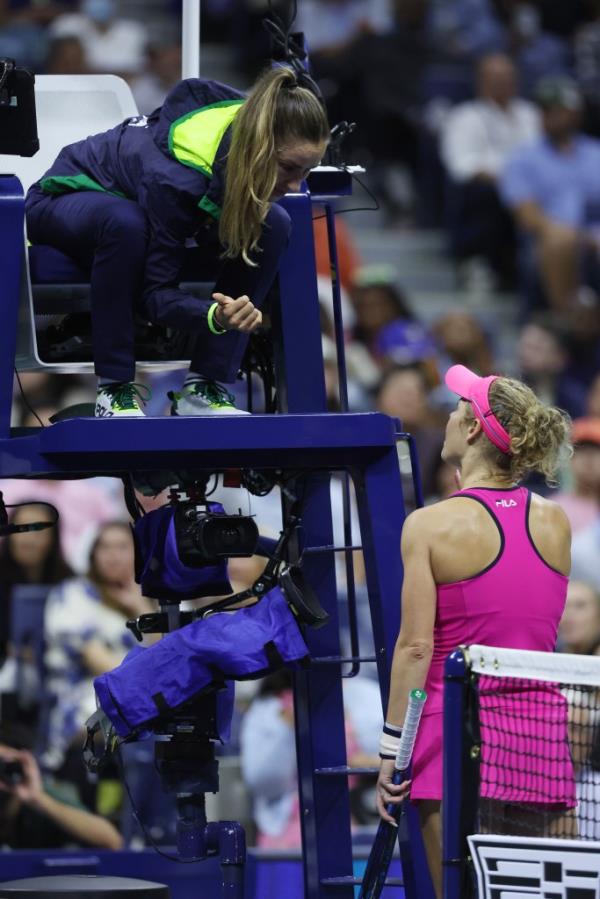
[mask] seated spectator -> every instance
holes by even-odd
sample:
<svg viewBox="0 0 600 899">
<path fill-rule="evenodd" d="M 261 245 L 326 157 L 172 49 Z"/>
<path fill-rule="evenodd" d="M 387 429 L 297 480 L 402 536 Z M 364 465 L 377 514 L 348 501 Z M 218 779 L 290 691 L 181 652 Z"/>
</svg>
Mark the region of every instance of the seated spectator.
<svg viewBox="0 0 600 899">
<path fill-rule="evenodd" d="M 436 477 L 438 462 L 444 438 L 444 429 L 436 423 L 435 418 L 429 405 L 429 390 L 425 374 L 422 369 L 414 367 L 392 369 L 383 376 L 377 395 L 377 410 L 399 419 L 404 430 L 414 437 L 417 452 L 424 496 L 429 497 L 437 492 Z M 409 477 L 403 476 L 406 488 L 405 496 L 410 498 Z"/>
<path fill-rule="evenodd" d="M 48 739 L 43 761 L 46 768 L 59 773 L 65 779 L 78 783 L 82 775 L 81 740 L 84 723 L 96 708 L 93 678 L 117 666 L 136 643 L 135 638 L 125 626 L 126 620 L 154 609 L 154 604 L 142 597 L 139 586 L 134 582 L 134 547 L 130 526 L 123 522 L 112 522 L 101 527 L 90 552 L 88 576 L 67 581 L 53 590 L 48 598 L 45 617 L 47 689 L 56 700 L 50 711 Z M 85 785 L 79 784 L 83 797 Z"/>
<path fill-rule="evenodd" d="M 600 372 L 593 380 L 588 389 L 586 404 L 586 414 L 591 417 L 600 419 Z"/>
<path fill-rule="evenodd" d="M 558 406 L 568 412 L 573 419 L 584 416 L 586 391 L 584 385 L 566 373 L 569 358 L 567 352 L 565 335 L 549 317 L 539 316 L 524 326 L 519 334 L 517 346 L 517 362 L 520 377 L 533 389 L 543 402 Z"/>
<path fill-rule="evenodd" d="M 600 594 L 600 567 L 597 562 L 600 557 L 600 516 L 598 516 L 592 524 L 575 534 L 572 543 L 572 563 L 571 578 L 587 582 L 596 592 Z"/>
<path fill-rule="evenodd" d="M 54 75 L 59 74 L 70 75 L 85 74 L 89 73 L 89 67 L 84 48 L 79 38 L 73 35 L 69 35 L 62 37 L 58 37 L 51 41 L 46 62 L 46 73 Z"/>
<path fill-rule="evenodd" d="M 18 722 L 28 730 L 34 743 L 43 717 L 42 656 L 43 603 L 44 595 L 65 578 L 72 576 L 72 572 L 64 559 L 60 545 L 60 519 L 55 526 L 41 530 L 12 534 L 0 540 L 0 649 L 2 722 Z M 48 506 L 32 503 L 10 510 L 10 524 L 19 525 L 53 521 L 54 515 Z M 39 585 L 44 588 L 34 602 L 31 595 L 25 598 L 19 595 L 20 585 Z M 24 602 L 26 606 L 14 607 Z"/>
<path fill-rule="evenodd" d="M 438 349 L 431 333 L 419 321 L 397 319 L 382 329 L 379 334 L 375 346 L 376 354 L 384 369 L 412 366 L 417 366 L 422 370 L 426 377 L 429 389 L 437 388 L 441 383 L 438 360 Z"/>
<path fill-rule="evenodd" d="M 475 258 L 478 264 L 485 262 L 495 274 L 498 286 L 510 286 L 514 279 L 515 264 L 514 260 L 515 244 L 512 218 L 500 198 L 498 191 L 498 177 L 512 153 L 520 147 L 532 142 L 539 135 L 539 116 L 534 104 L 517 96 L 517 78 L 513 61 L 502 53 L 482 57 L 477 68 L 477 98 L 457 105 L 449 114 L 441 133 L 441 155 L 450 179 L 447 214 L 451 251 L 460 262 Z M 463 268 L 466 277 L 473 266 Z"/>
<path fill-rule="evenodd" d="M 498 17 L 493 0 L 453 0 L 453 3 L 430 3 L 428 10 L 428 29 L 439 45 L 449 54 L 467 59 L 475 59 L 483 55 L 503 51 L 506 46 L 505 30 Z"/>
<path fill-rule="evenodd" d="M 166 41 L 162 43 L 154 42 L 147 47 L 147 61 L 145 71 L 135 78 L 131 84 L 132 92 L 140 114 L 148 115 L 163 103 L 168 92 L 181 79 L 181 48 L 178 41 Z"/>
<path fill-rule="evenodd" d="M 385 265 L 365 265 L 356 272 L 351 298 L 356 317 L 352 336 L 356 340 L 364 344 L 374 355 L 376 351 L 376 341 L 382 329 L 396 320 L 415 320 L 407 298 L 397 283 L 397 272 L 393 266 Z"/>
<path fill-rule="evenodd" d="M 56 507 L 60 516 L 61 526 L 60 530 L 61 546 L 65 558 L 72 569 L 78 572 L 85 571 L 89 547 L 98 526 L 118 517 L 124 517 L 126 513 L 123 499 L 110 492 L 115 484 L 119 487 L 119 482 L 112 479 L 95 478 L 80 480 L 47 480 L 41 479 L 34 482 L 22 479 L 0 480 L 0 486 L 6 503 L 16 503 L 32 499 L 50 503 Z"/>
<path fill-rule="evenodd" d="M 45 30 L 30 9 L 31 4 L 25 4 L 16 0 L 0 0 L 0 57 L 13 58 L 20 65 L 35 71 L 40 70 L 43 66 L 47 51 L 47 36 Z"/>
<path fill-rule="evenodd" d="M 523 2 L 523 0 L 495 0 L 496 10 L 506 28 L 507 47 L 514 59 L 517 66 L 522 93 L 526 96 L 531 96 L 537 84 L 542 77 L 555 76 L 569 76 L 571 68 L 571 56 L 569 44 L 564 38 L 549 31 L 538 7 L 539 2 Z"/>
<path fill-rule="evenodd" d="M 600 141 L 580 133 L 582 100 L 576 85 L 568 79 L 543 79 L 536 90 L 536 98 L 542 110 L 543 136 L 532 144 L 519 150 L 509 159 L 501 178 L 501 195 L 512 210 L 525 241 L 525 256 L 529 267 L 538 270 L 545 298 L 553 309 L 563 313 L 573 303 L 582 281 L 582 269 L 591 265 L 597 256 L 595 232 L 598 228 L 598 197 L 600 193 Z"/>
<path fill-rule="evenodd" d="M 562 507 L 569 519 L 573 533 L 581 530 L 591 525 L 600 513 L 600 418 L 580 418 L 573 422 L 571 438 L 574 450 L 570 463 L 570 486 L 553 495 L 553 499 Z"/>
<path fill-rule="evenodd" d="M 432 331 L 437 343 L 440 356 L 441 365 L 444 372 L 453 364 L 462 364 L 482 376 L 490 375 L 494 367 L 493 353 L 489 336 L 478 319 L 471 313 L 456 309 L 443 314 L 435 320 Z"/>
<path fill-rule="evenodd" d="M 558 643 L 562 652 L 578 654 L 591 654 L 600 641 L 600 595 L 591 585 L 583 581 L 572 578 L 569 584 L 564 612 L 559 625 Z"/>
<path fill-rule="evenodd" d="M 575 74 L 585 102 L 585 119 L 586 131 L 600 137 L 600 0 L 590 0 L 589 4 L 594 18 L 581 28 L 575 36 L 574 40 Z"/>
<path fill-rule="evenodd" d="M 85 846 L 113 850 L 121 850 L 123 841 L 117 829 L 107 820 L 86 810 L 72 793 L 65 793 L 65 785 L 44 781 L 34 756 L 28 750 L 17 750 L 5 745 L 0 745 L 0 763 L 19 766 L 21 774 L 14 783 L 0 775 L 0 844 L 13 849 L 54 849 Z"/>
<path fill-rule="evenodd" d="M 258 693 L 242 720 L 240 736 L 242 770 L 245 781 L 253 796 L 254 814 L 257 827 L 257 846 L 267 849 L 282 849 L 299 848 L 301 843 L 292 685 L 292 673 L 287 669 L 282 669 L 261 681 Z M 381 702 L 378 684 L 369 678 L 360 676 L 343 680 L 344 706 L 346 717 L 346 738 L 348 765 L 371 766 L 379 755 L 376 734 L 383 724 Z M 355 781 L 350 787 L 359 787 Z"/>
<path fill-rule="evenodd" d="M 68 13 L 55 19 L 49 29 L 50 38 L 65 37 L 76 37 L 81 41 L 91 70 L 102 73 L 109 72 L 126 76 L 131 76 L 142 71 L 144 64 L 144 55 L 148 37 L 146 26 L 139 22 L 120 17 L 116 0 L 81 0 L 78 13 Z"/>
</svg>

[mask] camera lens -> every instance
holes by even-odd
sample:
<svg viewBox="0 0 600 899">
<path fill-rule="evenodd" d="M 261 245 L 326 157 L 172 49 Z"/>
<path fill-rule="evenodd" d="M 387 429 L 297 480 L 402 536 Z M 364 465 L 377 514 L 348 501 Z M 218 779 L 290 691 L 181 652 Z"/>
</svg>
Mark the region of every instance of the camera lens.
<svg viewBox="0 0 600 899">
<path fill-rule="evenodd" d="M 224 527 L 221 533 L 222 542 L 224 547 L 228 548 L 237 546 L 241 538 L 239 528 L 230 526 L 228 527 Z"/>
</svg>

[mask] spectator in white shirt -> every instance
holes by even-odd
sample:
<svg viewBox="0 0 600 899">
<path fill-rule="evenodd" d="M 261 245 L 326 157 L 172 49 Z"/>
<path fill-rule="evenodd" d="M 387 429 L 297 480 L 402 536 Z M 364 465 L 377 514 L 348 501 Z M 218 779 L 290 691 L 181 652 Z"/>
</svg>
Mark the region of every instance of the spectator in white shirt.
<svg viewBox="0 0 600 899">
<path fill-rule="evenodd" d="M 77 37 L 82 45 L 91 70 L 103 73 L 107 72 L 128 77 L 141 73 L 144 68 L 146 47 L 148 40 L 148 31 L 143 23 L 119 16 L 119 7 L 115 0 L 82 0 L 79 13 L 68 13 L 58 17 L 50 27 L 50 36 L 54 39 L 60 37 Z"/>
<path fill-rule="evenodd" d="M 473 100 L 459 104 L 450 113 L 443 128 L 441 138 L 441 155 L 450 180 L 448 211 L 451 251 L 460 260 L 481 257 L 497 275 L 501 283 L 514 280 L 514 237 L 512 220 L 499 198 L 497 180 L 507 160 L 516 149 L 535 140 L 540 131 L 539 114 L 534 104 L 517 96 L 517 79 L 515 67 L 510 58 L 502 54 L 483 56 L 479 64 L 477 80 L 477 97 Z"/>
</svg>

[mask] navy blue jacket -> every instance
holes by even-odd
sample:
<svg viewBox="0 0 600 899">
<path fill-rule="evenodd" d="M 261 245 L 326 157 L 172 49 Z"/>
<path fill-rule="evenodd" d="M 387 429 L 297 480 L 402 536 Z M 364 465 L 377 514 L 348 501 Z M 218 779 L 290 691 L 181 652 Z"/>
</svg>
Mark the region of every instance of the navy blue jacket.
<svg viewBox="0 0 600 899">
<path fill-rule="evenodd" d="M 144 291 L 144 306 L 154 312 L 153 320 L 168 318 L 168 307 L 181 303 L 181 292 L 177 290 L 185 257 L 186 240 L 194 236 L 208 223 L 218 220 L 223 199 L 226 156 L 230 145 L 231 121 L 243 102 L 244 96 L 234 88 L 212 81 L 189 79 L 176 84 L 161 106 L 149 116 L 129 118 L 114 128 L 65 147 L 37 185 L 45 192 L 57 195 L 75 190 L 101 190 L 136 201 L 144 210 L 148 218 L 149 236 Z"/>
</svg>

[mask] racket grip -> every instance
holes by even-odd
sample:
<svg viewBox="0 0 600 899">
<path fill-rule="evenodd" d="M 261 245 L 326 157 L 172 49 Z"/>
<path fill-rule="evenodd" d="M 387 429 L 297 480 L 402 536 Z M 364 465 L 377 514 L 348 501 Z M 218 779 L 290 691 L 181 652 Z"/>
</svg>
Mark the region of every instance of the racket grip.
<svg viewBox="0 0 600 899">
<path fill-rule="evenodd" d="M 397 771 L 404 772 L 408 768 L 415 743 L 418 727 L 425 702 L 427 698 L 426 692 L 421 689 L 412 689 L 409 695 L 408 703 L 400 740 L 396 756 L 395 767 Z"/>
</svg>

